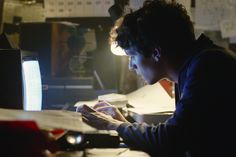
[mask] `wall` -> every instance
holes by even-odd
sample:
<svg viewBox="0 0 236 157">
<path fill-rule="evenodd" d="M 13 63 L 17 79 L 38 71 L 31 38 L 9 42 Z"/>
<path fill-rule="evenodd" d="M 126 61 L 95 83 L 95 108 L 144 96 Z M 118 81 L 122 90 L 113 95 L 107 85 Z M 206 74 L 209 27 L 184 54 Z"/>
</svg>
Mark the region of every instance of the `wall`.
<svg viewBox="0 0 236 157">
<path fill-rule="evenodd" d="M 108 45 L 106 40 L 108 36 L 109 28 L 111 25 L 109 22 L 109 16 L 107 10 L 113 3 L 113 0 L 45 0 L 44 6 L 42 0 L 38 3 L 34 5 L 24 5 L 18 0 L 5 0 L 3 18 L 3 22 L 12 23 L 13 21 L 13 16 L 21 16 L 23 22 L 34 22 L 57 21 L 65 20 L 77 23 L 81 23 L 85 24 L 89 21 L 94 21 L 88 23 L 86 27 L 91 27 L 96 28 L 98 42 L 97 46 L 99 47 L 96 53 L 96 60 L 103 59 L 100 63 L 96 63 L 96 67 L 98 72 L 101 76 L 106 88 L 116 88 L 116 79 L 115 75 L 119 75 L 115 72 L 121 67 L 116 67 L 115 63 L 116 57 L 110 54 Z M 236 52 L 236 24 L 235 20 L 236 14 L 236 1 L 234 0 L 184 0 L 168 0 L 171 1 L 176 1 L 184 4 L 194 23 L 197 38 L 203 32 L 211 38 L 215 42 L 220 45 L 230 49 Z M 131 0 L 130 7 L 135 10 L 142 6 L 144 0 Z M 96 24 L 102 22 L 101 26 Z M 28 14 L 30 12 L 33 14 Z"/>
<path fill-rule="evenodd" d="M 4 0 L 1 0 L 0 3 L 0 31 L 1 33 L 2 24 L 2 20 L 3 12 L 3 8 Z"/>
</svg>

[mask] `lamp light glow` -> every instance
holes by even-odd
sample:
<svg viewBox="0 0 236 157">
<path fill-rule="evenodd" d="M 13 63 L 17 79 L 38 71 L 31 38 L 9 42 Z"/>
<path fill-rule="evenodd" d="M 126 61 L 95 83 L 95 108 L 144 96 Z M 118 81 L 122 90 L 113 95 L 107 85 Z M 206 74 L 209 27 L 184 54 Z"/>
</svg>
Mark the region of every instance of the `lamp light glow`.
<svg viewBox="0 0 236 157">
<path fill-rule="evenodd" d="M 29 111 L 40 111 L 42 108 L 42 84 L 41 80 L 40 69 L 39 64 L 37 60 L 31 60 L 29 61 L 24 61 L 23 64 L 23 70 L 24 86 L 24 96 L 25 94 L 24 101 L 24 110 Z"/>
<path fill-rule="evenodd" d="M 119 46 L 118 46 L 117 42 L 112 42 L 110 45 L 111 52 L 116 55 L 121 56 L 126 56 L 126 54 L 124 50 L 125 49 L 123 49 Z"/>
</svg>

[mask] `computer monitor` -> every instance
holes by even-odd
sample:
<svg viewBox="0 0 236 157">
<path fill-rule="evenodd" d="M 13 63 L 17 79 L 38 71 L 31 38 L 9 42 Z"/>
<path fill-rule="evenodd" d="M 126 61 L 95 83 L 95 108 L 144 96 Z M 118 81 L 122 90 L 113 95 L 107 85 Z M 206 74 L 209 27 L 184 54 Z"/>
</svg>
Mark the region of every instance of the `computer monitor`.
<svg viewBox="0 0 236 157">
<path fill-rule="evenodd" d="M 21 50 L 13 49 L 0 49 L 0 73 L 1 71 L 0 84 L 1 89 L 0 92 L 0 108 L 17 109 L 22 109 L 28 111 L 37 111 L 42 109 L 42 90 L 41 77 L 40 70 L 38 62 L 36 58 L 32 56 L 26 56 L 22 57 L 22 53 Z"/>
<path fill-rule="evenodd" d="M 0 74 L 1 72 L 0 81 L 0 108 L 17 109 L 23 109 L 23 85 L 21 59 L 21 55 L 20 50 L 8 49 L 0 49 Z"/>
<path fill-rule="evenodd" d="M 29 111 L 38 111 L 42 109 L 42 86 L 40 68 L 39 63 L 36 57 L 32 56 L 24 56 L 26 57 L 22 57 L 22 62 L 23 80 L 23 87 L 24 91 L 23 95 L 24 97 L 23 102 L 24 100 L 24 107 L 23 105 L 24 110 Z"/>
</svg>

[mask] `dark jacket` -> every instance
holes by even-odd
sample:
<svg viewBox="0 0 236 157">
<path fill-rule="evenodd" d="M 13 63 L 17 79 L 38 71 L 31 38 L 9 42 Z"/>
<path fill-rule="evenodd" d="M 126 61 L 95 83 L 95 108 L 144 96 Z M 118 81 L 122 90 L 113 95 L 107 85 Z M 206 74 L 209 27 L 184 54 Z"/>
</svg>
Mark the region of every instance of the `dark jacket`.
<svg viewBox="0 0 236 157">
<path fill-rule="evenodd" d="M 127 145 L 134 148 L 143 150 L 151 154 L 151 156 L 157 156 L 161 157 L 168 156 L 184 156 L 199 157 L 206 156 L 210 157 L 217 156 L 227 156 L 227 154 L 235 154 L 236 150 L 232 149 L 235 137 L 233 129 L 235 124 L 233 116 L 236 103 L 236 74 L 236 60 L 224 49 L 213 44 L 208 38 L 203 35 L 197 40 L 194 55 L 187 60 L 181 69 L 178 81 L 179 99 L 176 103 L 176 109 L 174 113 L 165 123 L 161 123 L 155 126 L 150 126 L 144 123 L 140 124 L 136 123 L 131 124 L 125 123 L 119 126 L 117 130 L 119 134 L 123 139 Z"/>
</svg>

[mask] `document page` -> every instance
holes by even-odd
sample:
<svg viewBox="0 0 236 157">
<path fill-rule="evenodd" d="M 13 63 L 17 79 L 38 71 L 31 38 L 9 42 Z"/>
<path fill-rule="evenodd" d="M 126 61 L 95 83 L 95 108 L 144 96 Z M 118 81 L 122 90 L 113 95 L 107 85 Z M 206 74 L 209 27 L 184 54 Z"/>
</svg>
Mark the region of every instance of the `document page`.
<svg viewBox="0 0 236 157">
<path fill-rule="evenodd" d="M 153 85 L 147 85 L 135 91 L 128 94 L 127 95 L 128 101 L 130 105 L 134 107 L 129 109 L 131 111 L 137 112 L 141 114 L 157 113 L 162 112 L 173 112 L 175 109 L 175 102 L 174 98 L 171 98 L 165 90 L 160 84 L 161 83 L 157 83 Z"/>
<path fill-rule="evenodd" d="M 90 126 L 83 122 L 82 121 L 82 117 L 80 113 L 69 111 L 53 110 L 33 111 L 28 111 L 9 109 L 0 109 L 0 120 L 2 121 L 6 120 L 6 121 L 27 120 L 31 120 L 35 121 L 38 125 L 40 129 L 50 130 L 51 129 L 62 129 L 81 132 L 95 131 L 96 129 Z"/>
</svg>

